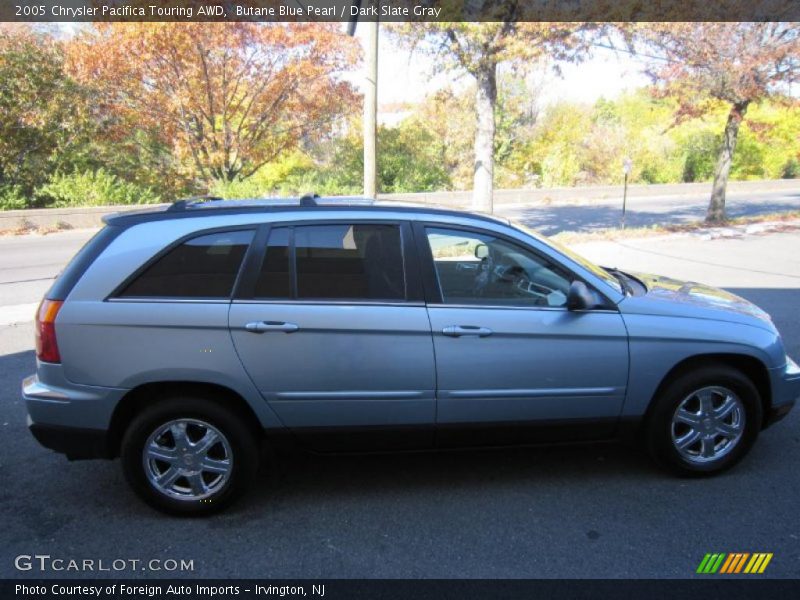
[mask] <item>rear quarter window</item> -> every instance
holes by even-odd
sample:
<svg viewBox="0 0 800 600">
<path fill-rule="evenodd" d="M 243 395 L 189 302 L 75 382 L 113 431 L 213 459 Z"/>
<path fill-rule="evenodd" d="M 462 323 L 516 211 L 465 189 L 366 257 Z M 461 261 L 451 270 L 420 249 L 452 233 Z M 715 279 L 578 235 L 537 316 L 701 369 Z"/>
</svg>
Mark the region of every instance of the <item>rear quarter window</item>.
<svg viewBox="0 0 800 600">
<path fill-rule="evenodd" d="M 192 238 L 171 249 L 148 266 L 129 283 L 117 297 L 124 298 L 198 298 L 224 299 L 230 297 L 245 253 L 254 236 L 254 230 L 241 230 L 212 233 Z"/>
</svg>

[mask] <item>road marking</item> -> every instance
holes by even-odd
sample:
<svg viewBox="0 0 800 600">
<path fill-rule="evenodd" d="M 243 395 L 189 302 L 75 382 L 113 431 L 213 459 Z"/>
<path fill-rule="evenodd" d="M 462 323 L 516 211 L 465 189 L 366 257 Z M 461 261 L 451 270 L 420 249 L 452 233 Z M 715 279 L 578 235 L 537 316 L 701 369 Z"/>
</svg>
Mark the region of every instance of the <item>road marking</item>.
<svg viewBox="0 0 800 600">
<path fill-rule="evenodd" d="M 4 326 L 19 323 L 29 322 L 34 320 L 36 310 L 39 302 L 7 306 L 0 306 L 0 326 Z"/>
<path fill-rule="evenodd" d="M 11 281 L 0 281 L 0 285 L 11 285 L 23 283 L 27 283 L 43 281 L 52 281 L 57 276 L 50 276 L 48 277 L 36 278 Z"/>
</svg>

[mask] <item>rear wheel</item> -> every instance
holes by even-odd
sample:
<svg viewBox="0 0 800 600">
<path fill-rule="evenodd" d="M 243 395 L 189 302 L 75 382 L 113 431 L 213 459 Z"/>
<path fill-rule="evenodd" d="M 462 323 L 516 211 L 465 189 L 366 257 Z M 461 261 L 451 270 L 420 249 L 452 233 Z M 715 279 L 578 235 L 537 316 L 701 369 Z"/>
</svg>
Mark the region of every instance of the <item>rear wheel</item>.
<svg viewBox="0 0 800 600">
<path fill-rule="evenodd" d="M 681 375 L 660 394 L 648 419 L 645 433 L 648 449 L 657 462 L 683 475 L 711 475 L 728 469 L 744 457 L 754 443 L 761 428 L 762 414 L 761 401 L 757 390 L 749 378 L 737 370 L 722 365 L 706 367 Z"/>
<path fill-rule="evenodd" d="M 169 398 L 146 409 L 133 420 L 124 437 L 121 450 L 122 465 L 126 478 L 135 491 L 149 504 L 160 510 L 174 514 L 206 514 L 221 510 L 238 497 L 255 477 L 258 466 L 258 445 L 254 435 L 243 421 L 234 413 L 205 398 Z"/>
</svg>

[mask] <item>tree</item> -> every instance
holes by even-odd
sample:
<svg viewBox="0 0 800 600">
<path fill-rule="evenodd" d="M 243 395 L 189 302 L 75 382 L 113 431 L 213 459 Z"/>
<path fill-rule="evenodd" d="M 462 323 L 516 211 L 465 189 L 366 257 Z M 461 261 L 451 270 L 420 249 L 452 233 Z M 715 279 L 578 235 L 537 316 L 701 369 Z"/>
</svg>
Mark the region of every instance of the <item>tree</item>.
<svg viewBox="0 0 800 600">
<path fill-rule="evenodd" d="M 473 146 L 475 134 L 475 125 L 474 90 L 468 89 L 456 91 L 449 88 L 445 88 L 425 97 L 424 101 L 414 107 L 414 112 L 407 119 L 428 132 L 432 141 L 432 146 L 429 150 L 433 160 L 443 168 L 448 175 L 450 185 L 455 189 L 463 190 L 471 188 L 473 181 Z"/>
<path fill-rule="evenodd" d="M 115 116 L 118 133 L 137 128 L 158 133 L 190 174 L 208 186 L 215 180 L 229 182 L 251 176 L 262 166 L 295 147 L 304 136 L 331 130 L 335 121 L 355 104 L 353 87 L 337 78 L 340 72 L 352 66 L 358 59 L 356 44 L 332 25 L 301 23 L 268 24 L 241 22 L 233 23 L 100 23 L 68 45 L 70 70 L 80 81 L 91 82 L 98 90 L 98 100 Z"/>
<path fill-rule="evenodd" d="M 448 175 L 448 187 L 461 190 L 471 189 L 474 175 L 473 162 L 476 127 L 475 83 L 457 89 L 447 88 L 435 92 L 427 97 L 413 109 L 413 113 L 400 126 L 407 127 L 412 125 L 425 131 L 430 140 L 429 154 L 431 163 L 441 166 Z M 497 94 L 495 110 L 494 162 L 493 175 L 494 185 L 502 187 L 515 187 L 532 181 L 532 176 L 539 171 L 535 167 L 536 163 L 526 151 L 525 142 L 530 136 L 539 114 L 539 108 L 533 100 L 536 96 L 528 79 L 509 73 L 501 73 L 497 80 Z"/>
<path fill-rule="evenodd" d="M 726 187 L 734 157 L 740 127 L 751 104 L 785 95 L 790 85 L 800 81 L 800 28 L 798 23 L 702 23 L 641 24 L 633 28 L 633 39 L 641 45 L 641 53 L 650 56 L 648 72 L 661 87 L 661 93 L 676 95 L 681 101 L 677 118 L 699 115 L 716 100 L 725 102 L 728 107 L 728 115 L 716 164 L 712 189 L 706 220 L 709 224 L 726 221 L 725 206 Z"/>
<path fill-rule="evenodd" d="M 569 23 L 515 22 L 514 16 L 520 8 L 519 0 L 507 0 L 495 4 L 501 21 L 479 23 L 459 22 L 415 23 L 397 27 L 393 30 L 410 46 L 417 47 L 436 56 L 439 68 L 460 70 L 475 78 L 475 113 L 477 126 L 474 141 L 473 208 L 491 212 L 494 178 L 494 154 L 495 146 L 498 66 L 504 63 L 520 68 L 542 60 L 562 61 L 579 59 L 589 46 L 587 37 L 580 34 L 588 28 L 585 24 Z"/>
<path fill-rule="evenodd" d="M 91 121 L 87 118 L 87 91 L 65 76 L 63 69 L 63 57 L 59 45 L 45 35 L 21 26 L 1 26 L 0 31 L 0 145 L 0 186 L 16 188 L 21 196 L 30 200 L 35 187 L 46 181 L 48 175 L 56 169 L 65 167 L 73 156 L 74 147 L 87 139 Z"/>
</svg>

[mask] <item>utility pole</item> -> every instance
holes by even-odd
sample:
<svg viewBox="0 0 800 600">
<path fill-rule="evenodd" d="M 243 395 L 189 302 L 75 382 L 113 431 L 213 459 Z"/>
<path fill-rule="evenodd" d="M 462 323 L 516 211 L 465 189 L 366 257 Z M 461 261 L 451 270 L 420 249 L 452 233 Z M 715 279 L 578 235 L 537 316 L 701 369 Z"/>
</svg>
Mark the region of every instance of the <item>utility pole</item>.
<svg viewBox="0 0 800 600">
<path fill-rule="evenodd" d="M 377 192 L 377 89 L 378 67 L 378 42 L 379 24 L 377 20 L 361 24 L 366 30 L 366 37 L 365 41 L 366 49 L 366 75 L 364 101 L 363 130 L 364 196 L 368 198 L 376 198 Z"/>
</svg>

